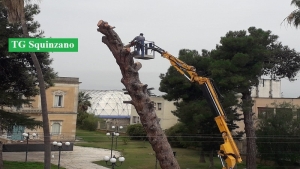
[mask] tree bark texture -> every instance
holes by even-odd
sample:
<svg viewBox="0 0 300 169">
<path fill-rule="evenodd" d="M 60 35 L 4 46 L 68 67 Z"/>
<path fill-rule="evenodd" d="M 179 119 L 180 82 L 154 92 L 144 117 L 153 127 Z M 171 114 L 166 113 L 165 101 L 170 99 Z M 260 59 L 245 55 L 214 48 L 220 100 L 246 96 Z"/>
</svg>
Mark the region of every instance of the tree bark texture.
<svg viewBox="0 0 300 169">
<path fill-rule="evenodd" d="M 44 169 L 50 169 L 51 165 L 51 141 L 50 134 L 49 123 L 47 107 L 46 92 L 44 80 L 43 75 L 39 62 L 35 53 L 30 53 L 31 57 L 32 60 L 37 73 L 40 92 L 41 101 L 42 115 L 43 124 L 44 142 L 44 148 L 45 146 L 44 153 Z M 23 7 L 23 11 L 21 14 L 21 22 L 23 34 L 25 38 L 29 38 L 29 35 L 25 17 L 25 11 Z"/>
<path fill-rule="evenodd" d="M 4 165 L 3 167 L 3 154 L 2 156 L 3 148 L 3 144 L 1 140 L 0 142 L 0 169 L 3 169 Z"/>
<path fill-rule="evenodd" d="M 242 109 L 244 117 L 245 131 L 246 135 L 247 147 L 246 164 L 246 168 L 249 169 L 255 169 L 257 168 L 256 161 L 256 138 L 254 125 L 252 108 L 253 104 L 250 91 L 243 93 L 242 94 Z"/>
<path fill-rule="evenodd" d="M 205 152 L 202 150 L 201 149 L 199 162 L 202 163 L 206 163 L 205 156 Z"/>
<path fill-rule="evenodd" d="M 209 159 L 210 163 L 209 168 L 214 169 L 214 160 L 213 153 L 214 155 L 214 150 L 213 150 L 211 151 L 210 151 L 209 155 Z"/>
<path fill-rule="evenodd" d="M 154 107 L 154 103 L 150 99 L 150 97 L 147 91 L 147 84 L 140 83 L 138 70 L 141 68 L 141 63 L 138 62 L 134 63 L 133 57 L 130 52 L 130 48 L 134 44 L 128 44 L 124 46 L 122 42 L 117 33 L 113 29 L 115 28 L 111 26 L 106 22 L 102 20 L 97 23 L 98 28 L 97 30 L 103 34 L 102 41 L 110 50 L 115 58 L 118 65 L 121 71 L 122 77 L 121 81 L 124 85 L 130 96 L 132 100 L 127 102 L 134 106 L 139 116 L 140 116 L 141 122 L 147 134 L 148 139 L 152 147 L 155 152 L 161 168 L 164 169 L 179 169 L 180 167 L 174 155 L 171 147 L 168 141 L 166 136 L 160 126 Z"/>
</svg>

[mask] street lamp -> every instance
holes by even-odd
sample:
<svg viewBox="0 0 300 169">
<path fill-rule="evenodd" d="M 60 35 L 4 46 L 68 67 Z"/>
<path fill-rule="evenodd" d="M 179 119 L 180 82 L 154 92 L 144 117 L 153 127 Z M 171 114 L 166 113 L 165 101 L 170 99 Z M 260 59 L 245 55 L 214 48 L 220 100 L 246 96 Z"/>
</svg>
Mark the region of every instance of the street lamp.
<svg viewBox="0 0 300 169">
<path fill-rule="evenodd" d="M 115 129 L 115 132 L 116 132 L 115 135 L 116 136 L 115 149 L 117 149 L 117 140 L 119 135 L 119 129 L 121 130 L 121 129 L 123 129 L 123 126 L 112 126 L 113 129 Z M 115 128 L 116 128 L 116 129 Z"/>
<path fill-rule="evenodd" d="M 113 143 L 114 137 L 118 138 L 116 137 L 119 136 L 119 133 L 114 132 L 111 132 L 106 134 L 107 136 L 111 136 L 111 152 L 110 157 L 108 156 L 106 156 L 103 158 L 108 166 L 112 166 L 112 169 L 114 169 L 115 166 L 117 166 L 117 167 L 122 165 L 122 164 L 125 160 L 126 159 L 122 156 L 118 157 L 118 159 L 120 163 L 121 164 L 117 165 L 117 158 L 114 154 L 114 156 L 112 155 L 113 147 Z M 115 128 L 115 126 L 112 126 L 112 128 Z M 110 164 L 108 162 L 109 160 Z"/>
<path fill-rule="evenodd" d="M 58 169 L 60 168 L 60 159 L 61 151 L 63 143 L 61 141 L 59 142 L 54 141 L 52 144 L 55 146 L 53 147 L 57 146 L 59 151 L 58 167 Z M 70 142 L 65 142 L 65 145 L 68 146 L 70 145 Z"/>
<path fill-rule="evenodd" d="M 111 154 L 110 158 L 112 158 L 112 153 L 113 145 L 113 141 L 116 134 L 117 134 L 119 133 L 112 132 L 110 133 L 106 133 L 107 136 L 111 136 Z"/>
<path fill-rule="evenodd" d="M 22 134 L 24 138 L 25 138 L 27 143 L 26 144 L 26 155 L 25 162 L 27 162 L 28 148 L 28 141 L 30 136 L 29 131 L 28 133 L 24 133 Z M 36 133 L 32 133 L 32 136 L 35 137 L 36 137 Z"/>
<path fill-rule="evenodd" d="M 112 166 L 112 169 L 114 169 L 116 165 L 118 167 L 122 165 L 122 164 L 125 160 L 125 158 L 123 156 L 119 157 L 118 158 L 118 159 L 120 163 L 121 164 L 117 165 L 117 157 L 115 157 L 115 154 L 114 156 L 110 158 L 109 156 L 105 156 L 104 159 L 106 163 L 106 165 L 111 166 Z M 108 160 L 110 163 L 111 164 L 108 164 Z"/>
</svg>

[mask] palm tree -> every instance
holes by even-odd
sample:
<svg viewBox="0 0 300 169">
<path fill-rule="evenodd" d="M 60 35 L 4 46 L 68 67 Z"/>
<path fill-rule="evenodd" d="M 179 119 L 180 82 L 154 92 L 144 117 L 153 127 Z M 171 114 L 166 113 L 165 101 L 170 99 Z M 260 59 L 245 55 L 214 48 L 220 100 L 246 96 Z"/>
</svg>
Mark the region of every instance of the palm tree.
<svg viewBox="0 0 300 169">
<path fill-rule="evenodd" d="M 89 114 L 87 112 L 88 108 L 91 107 L 91 103 L 90 101 L 91 97 L 86 93 L 81 91 L 80 93 L 79 91 L 78 98 L 78 106 L 77 123 L 77 128 L 82 128 L 84 124 L 83 125 L 83 120 L 87 118 L 88 118 Z"/>
<path fill-rule="evenodd" d="M 42 71 L 38 60 L 35 53 L 30 53 L 31 58 L 34 64 L 35 68 L 37 72 L 38 80 L 40 91 L 41 100 L 42 114 L 43 123 L 44 141 L 44 147 L 45 145 L 44 154 L 44 169 L 50 169 L 51 165 L 51 151 L 50 134 L 49 123 L 46 98 L 45 85 Z M 8 10 L 8 21 L 11 23 L 16 23 L 21 22 L 22 29 L 24 38 L 29 38 L 28 28 L 26 22 L 24 4 L 24 0 L 0 0 Z"/>
<path fill-rule="evenodd" d="M 88 107 L 91 107 L 91 102 L 89 101 L 91 98 L 88 93 L 87 95 L 86 93 L 81 91 L 80 93 L 79 91 L 78 98 L 78 112 L 86 112 L 88 109 Z"/>
<path fill-rule="evenodd" d="M 295 5 L 298 9 L 295 10 L 290 13 L 284 20 L 284 21 L 289 22 L 287 23 L 291 25 L 292 23 L 297 29 L 300 24 L 300 0 L 292 0 L 291 3 L 291 5 Z"/>
</svg>

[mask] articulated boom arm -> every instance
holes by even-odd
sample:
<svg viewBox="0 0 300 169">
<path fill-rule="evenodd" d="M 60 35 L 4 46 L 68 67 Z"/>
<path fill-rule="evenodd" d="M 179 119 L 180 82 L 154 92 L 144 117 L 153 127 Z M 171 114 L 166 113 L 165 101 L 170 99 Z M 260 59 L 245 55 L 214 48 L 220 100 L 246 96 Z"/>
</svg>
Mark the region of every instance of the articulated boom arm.
<svg viewBox="0 0 300 169">
<path fill-rule="evenodd" d="M 170 54 L 164 50 L 155 45 L 153 45 L 152 48 L 148 48 L 159 53 L 165 58 L 169 60 L 171 65 L 175 68 L 178 70 L 176 71 L 178 71 L 192 82 L 194 82 L 194 77 L 195 77 L 199 76 L 197 75 L 195 67 L 188 65 L 182 61 Z M 186 74 L 186 73 L 190 75 L 188 77 Z"/>
<path fill-rule="evenodd" d="M 218 155 L 221 161 L 222 165 L 222 169 L 233 169 L 238 161 L 240 164 L 242 161 L 239 151 L 233 139 L 229 129 L 226 122 L 226 118 L 222 107 L 220 103 L 218 98 L 218 94 L 213 82 L 209 78 L 198 76 L 195 67 L 188 65 L 182 61 L 155 45 L 151 49 L 161 54 L 164 58 L 168 59 L 173 67 L 192 82 L 196 82 L 200 84 L 204 93 L 205 93 L 206 97 L 212 108 L 216 114 L 215 120 L 225 142 L 220 146 L 220 150 L 218 151 Z"/>
<path fill-rule="evenodd" d="M 239 151 L 233 139 L 230 131 L 227 125 L 225 116 L 224 111 L 219 101 L 214 85 L 210 79 L 201 77 L 197 77 L 195 81 L 196 81 L 200 84 L 202 84 L 202 89 L 205 94 L 207 99 L 211 106 L 214 110 L 216 114 L 215 120 L 219 129 L 220 133 L 222 133 L 222 136 L 224 140 L 224 143 L 220 146 L 220 150 L 218 151 L 218 155 L 220 159 L 223 166 L 223 169 L 233 169 L 238 161 L 238 163 L 241 163 L 242 161 Z M 223 160 L 225 160 L 226 164 L 225 164 Z"/>
</svg>

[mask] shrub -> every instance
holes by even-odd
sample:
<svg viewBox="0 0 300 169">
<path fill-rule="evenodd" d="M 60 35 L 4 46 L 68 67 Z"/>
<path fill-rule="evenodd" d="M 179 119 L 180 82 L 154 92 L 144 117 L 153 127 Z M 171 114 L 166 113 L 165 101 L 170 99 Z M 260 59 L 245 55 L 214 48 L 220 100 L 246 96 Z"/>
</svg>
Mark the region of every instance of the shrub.
<svg viewBox="0 0 300 169">
<path fill-rule="evenodd" d="M 97 117 L 93 114 L 88 114 L 88 116 L 82 120 L 82 125 L 79 127 L 84 130 L 95 131 L 97 129 L 99 118 Z"/>
<path fill-rule="evenodd" d="M 166 130 L 166 132 L 165 132 L 168 138 L 168 141 L 172 147 L 182 148 L 184 147 L 188 147 L 186 140 L 190 138 L 188 137 L 182 137 L 186 135 L 184 134 L 188 132 L 186 126 L 182 123 L 178 123 Z"/>
<path fill-rule="evenodd" d="M 147 134 L 142 125 L 143 124 L 135 124 L 133 125 L 129 125 L 127 128 L 126 133 L 130 138 L 132 140 L 143 140 L 147 139 Z"/>
</svg>

